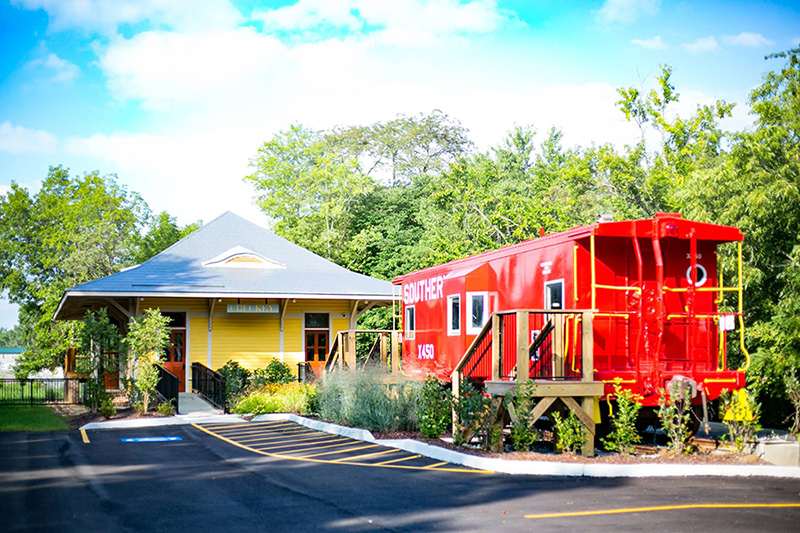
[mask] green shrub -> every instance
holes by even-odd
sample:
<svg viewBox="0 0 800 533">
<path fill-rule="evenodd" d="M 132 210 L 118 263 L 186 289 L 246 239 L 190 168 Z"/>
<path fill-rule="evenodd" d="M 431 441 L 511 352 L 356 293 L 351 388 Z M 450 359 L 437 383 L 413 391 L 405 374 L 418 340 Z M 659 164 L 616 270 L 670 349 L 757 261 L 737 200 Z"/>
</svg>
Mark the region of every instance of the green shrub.
<svg viewBox="0 0 800 533">
<path fill-rule="evenodd" d="M 265 369 L 256 369 L 253 373 L 251 384 L 254 387 L 259 388 L 269 383 L 289 383 L 295 380 L 290 366 L 276 359 L 272 359 Z"/>
<path fill-rule="evenodd" d="M 558 451 L 572 453 L 577 453 L 583 446 L 587 438 L 587 434 L 583 425 L 574 412 L 570 410 L 569 415 L 564 419 L 557 411 L 552 413 L 555 436 L 555 447 Z"/>
<path fill-rule="evenodd" d="M 728 429 L 728 438 L 735 447 L 738 453 L 742 453 L 746 444 L 753 441 L 756 432 L 761 428 L 759 423 L 760 413 L 760 406 L 753 392 L 745 393 L 743 403 L 739 398 L 738 391 L 730 391 L 724 390 L 720 398 L 722 410 L 725 415 L 723 421 Z"/>
<path fill-rule="evenodd" d="M 293 382 L 286 384 L 269 384 L 242 397 L 233 409 L 234 413 L 241 414 L 289 413 L 306 414 L 312 414 L 316 396 L 316 390 L 314 386 Z"/>
<path fill-rule="evenodd" d="M 251 374 L 249 370 L 241 366 L 237 361 L 229 360 L 224 366 L 216 371 L 226 379 L 226 398 L 229 407 L 237 402 L 239 396 L 246 394 L 249 386 L 249 379 Z"/>
<path fill-rule="evenodd" d="M 417 425 L 416 413 L 420 386 L 417 382 L 409 381 L 389 384 L 384 381 L 388 374 L 382 369 L 374 368 L 361 371 L 343 371 L 326 374 L 318 390 L 319 413 L 320 417 L 334 423 L 356 427 L 378 432 L 387 432 L 410 429 L 415 429 Z"/>
<path fill-rule="evenodd" d="M 467 443 L 476 435 L 480 437 L 484 448 L 488 449 L 494 436 L 490 434 L 489 426 L 491 421 L 492 405 L 491 397 L 482 391 L 477 390 L 473 383 L 465 382 L 460 385 L 460 398 L 453 398 L 453 404 L 457 423 L 453 438 L 454 445 L 462 445 Z"/>
<path fill-rule="evenodd" d="M 100 401 L 99 409 L 102 415 L 106 418 L 111 418 L 117 414 L 117 408 L 114 403 L 113 398 L 109 395 L 105 395 Z"/>
<path fill-rule="evenodd" d="M 616 409 L 611 416 L 611 423 L 612 429 L 606 438 L 600 440 L 609 451 L 616 451 L 623 454 L 629 454 L 635 451 L 634 445 L 642 440 L 636 428 L 636 422 L 639 411 L 642 406 L 639 402 L 640 397 L 631 391 L 621 387 L 621 378 L 615 378 L 614 384 L 616 403 Z"/>
<path fill-rule="evenodd" d="M 168 402 L 163 402 L 159 404 L 157 408 L 157 412 L 162 415 L 169 416 L 174 415 L 175 410 L 172 404 L 172 399 Z"/>
<path fill-rule="evenodd" d="M 447 430 L 451 423 L 451 394 L 449 388 L 444 388 L 436 377 L 429 374 L 420 390 L 419 405 L 416 414 L 420 431 L 426 438 L 438 438 Z"/>
<path fill-rule="evenodd" d="M 660 389 L 659 407 L 658 416 L 661 422 L 662 429 L 666 432 L 669 439 L 669 449 L 675 453 L 682 453 L 687 451 L 687 442 L 690 437 L 690 426 L 691 414 L 690 403 L 683 398 L 684 394 L 680 389 L 679 383 L 673 383 L 673 391 L 667 392 L 664 389 Z"/>
<path fill-rule="evenodd" d="M 516 385 L 514 395 L 510 398 L 505 399 L 513 405 L 516 421 L 512 421 L 511 436 L 512 442 L 515 450 L 520 451 L 528 451 L 533 444 L 539 439 L 539 432 L 534 426 L 535 421 L 531 415 L 534 407 L 535 399 L 534 395 L 535 387 L 535 382 L 528 381 L 521 384 Z"/>
</svg>

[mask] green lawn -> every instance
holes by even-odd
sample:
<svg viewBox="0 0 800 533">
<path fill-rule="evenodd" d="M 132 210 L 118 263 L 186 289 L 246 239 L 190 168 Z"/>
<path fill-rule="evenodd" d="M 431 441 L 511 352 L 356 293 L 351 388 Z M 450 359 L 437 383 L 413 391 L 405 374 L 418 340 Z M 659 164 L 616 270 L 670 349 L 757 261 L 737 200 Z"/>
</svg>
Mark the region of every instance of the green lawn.
<svg viewBox="0 0 800 533">
<path fill-rule="evenodd" d="M 62 418 L 55 414 L 51 408 L 47 406 L 30 406 L 0 405 L 0 432 L 55 431 L 67 430 L 68 428 L 66 424 Z"/>
</svg>

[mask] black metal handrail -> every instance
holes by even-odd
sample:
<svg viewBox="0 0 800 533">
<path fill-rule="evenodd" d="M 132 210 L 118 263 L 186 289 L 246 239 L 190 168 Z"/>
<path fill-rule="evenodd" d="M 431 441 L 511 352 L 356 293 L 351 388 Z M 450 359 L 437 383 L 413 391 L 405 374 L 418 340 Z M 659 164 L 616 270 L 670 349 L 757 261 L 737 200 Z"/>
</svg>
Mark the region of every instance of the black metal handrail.
<svg viewBox="0 0 800 533">
<path fill-rule="evenodd" d="M 198 362 L 194 362 L 191 367 L 192 369 L 192 387 L 193 391 L 202 396 L 215 406 L 227 413 L 228 412 L 226 398 L 226 378 L 220 374 L 214 371 Z"/>
<path fill-rule="evenodd" d="M 157 365 L 159 373 L 159 380 L 157 386 L 157 392 L 163 397 L 164 401 L 172 403 L 176 413 L 179 412 L 179 378 L 174 374 L 161 365 Z"/>
<path fill-rule="evenodd" d="M 24 379 L 4 378 L 0 380 L 0 405 L 32 405 L 55 404 L 78 404 L 83 403 L 84 395 L 83 380 L 72 378 L 28 378 Z"/>
</svg>

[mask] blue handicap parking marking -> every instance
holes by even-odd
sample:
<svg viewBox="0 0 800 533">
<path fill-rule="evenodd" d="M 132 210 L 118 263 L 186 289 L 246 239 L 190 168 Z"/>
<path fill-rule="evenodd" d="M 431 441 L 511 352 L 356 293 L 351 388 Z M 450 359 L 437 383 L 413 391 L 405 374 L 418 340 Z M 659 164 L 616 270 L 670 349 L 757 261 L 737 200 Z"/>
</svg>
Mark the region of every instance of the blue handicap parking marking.
<svg viewBox="0 0 800 533">
<path fill-rule="evenodd" d="M 183 438 L 176 436 L 170 436 L 166 437 L 153 437 L 131 438 L 124 438 L 120 440 L 123 442 L 131 443 L 148 442 L 166 442 L 181 441 Z"/>
</svg>

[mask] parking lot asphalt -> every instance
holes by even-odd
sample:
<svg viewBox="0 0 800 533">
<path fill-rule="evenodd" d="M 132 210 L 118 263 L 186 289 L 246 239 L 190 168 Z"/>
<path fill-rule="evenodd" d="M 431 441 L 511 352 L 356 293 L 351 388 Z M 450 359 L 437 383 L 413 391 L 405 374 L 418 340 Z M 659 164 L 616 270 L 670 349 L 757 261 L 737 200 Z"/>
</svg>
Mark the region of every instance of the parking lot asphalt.
<svg viewBox="0 0 800 533">
<path fill-rule="evenodd" d="M 84 439 L 80 432 L 0 434 L 0 499 L 3 511 L 2 531 L 426 531 L 526 531 L 544 529 L 551 531 L 672 531 L 689 528 L 710 531 L 796 531 L 800 518 L 800 480 L 774 478 L 689 478 L 651 479 L 539 477 L 486 474 L 409 459 L 399 462 L 415 468 L 390 468 L 389 457 L 405 458 L 402 452 L 386 453 L 382 446 L 354 450 L 368 443 L 343 441 L 338 448 L 293 446 L 321 436 L 288 426 L 275 425 L 270 433 L 249 424 L 235 424 L 238 431 L 223 438 L 208 433 L 225 427 L 201 429 L 188 425 L 158 427 L 86 430 Z"/>
</svg>

